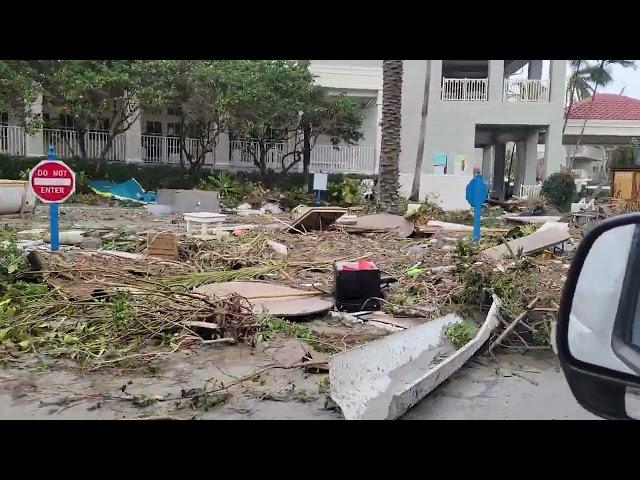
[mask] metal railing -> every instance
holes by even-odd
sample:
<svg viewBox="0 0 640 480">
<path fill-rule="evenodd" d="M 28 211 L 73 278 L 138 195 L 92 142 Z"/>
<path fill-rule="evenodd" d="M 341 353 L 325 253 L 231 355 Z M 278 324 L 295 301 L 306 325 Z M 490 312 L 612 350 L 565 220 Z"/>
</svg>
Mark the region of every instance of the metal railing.
<svg viewBox="0 0 640 480">
<path fill-rule="evenodd" d="M 371 146 L 341 146 L 337 147 L 324 145 L 316 145 L 311 152 L 310 172 L 316 172 L 320 171 L 328 173 L 351 173 L 374 174 L 376 169 L 375 147 Z"/>
<path fill-rule="evenodd" d="M 515 102 L 549 102 L 549 84 L 548 80 L 537 80 L 533 79 L 513 80 L 505 79 L 504 84 L 504 101 Z"/>
<path fill-rule="evenodd" d="M 145 163 L 156 163 L 181 164 L 181 159 L 186 162 L 187 161 L 180 147 L 180 137 L 173 137 L 149 135 L 141 135 L 142 149 L 142 158 Z M 185 150 L 193 156 L 197 156 L 200 151 L 200 144 L 198 139 L 190 138 L 185 138 Z M 205 157 L 205 164 L 209 163 L 207 157 Z"/>
<path fill-rule="evenodd" d="M 55 129 L 43 129 L 43 134 L 44 152 L 48 150 L 49 145 L 55 145 L 58 158 L 68 158 L 82 155 L 79 140 L 79 132 L 75 130 Z M 85 149 L 87 158 L 99 158 L 108 143 L 109 135 L 107 132 L 99 132 L 89 131 L 85 133 Z M 118 134 L 114 139 L 105 155 L 106 160 L 111 160 L 124 161 L 126 154 L 126 142 L 124 134 Z"/>
<path fill-rule="evenodd" d="M 255 167 L 254 161 L 254 157 L 259 158 L 259 143 L 252 141 L 231 141 L 229 145 L 229 164 L 243 168 L 251 168 Z M 286 154 L 288 149 L 286 143 L 275 143 L 269 150 L 266 155 L 266 163 L 268 167 L 274 170 L 280 170 L 282 167 L 281 163 L 282 157 Z"/>
<path fill-rule="evenodd" d="M 17 126 L 12 126 L 0 125 L 0 153 L 8 155 L 20 156 L 24 156 L 26 152 L 25 149 L 25 133 L 24 128 Z"/>
<path fill-rule="evenodd" d="M 538 184 L 534 185 L 520 185 L 520 191 L 519 198 L 535 199 L 540 197 L 542 188 L 542 184 Z"/>
<path fill-rule="evenodd" d="M 442 84 L 441 99 L 445 101 L 487 101 L 488 97 L 488 79 L 472 79 L 442 78 Z"/>
</svg>

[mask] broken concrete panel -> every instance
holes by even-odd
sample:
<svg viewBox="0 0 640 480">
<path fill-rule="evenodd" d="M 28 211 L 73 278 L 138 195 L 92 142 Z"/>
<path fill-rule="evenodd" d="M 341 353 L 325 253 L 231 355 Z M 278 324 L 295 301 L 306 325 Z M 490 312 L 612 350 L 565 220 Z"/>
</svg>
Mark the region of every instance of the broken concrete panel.
<svg viewBox="0 0 640 480">
<path fill-rule="evenodd" d="M 444 331 L 447 326 L 460 321 L 460 317 L 451 314 L 402 331 L 333 356 L 329 359 L 330 369 L 331 397 L 340 407 L 346 419 L 396 419 L 417 403 L 461 367 L 486 341 L 499 323 L 497 312 L 501 301 L 494 295 L 494 300 L 485 321 L 474 338 L 464 346 L 456 351 L 452 351 L 453 347 L 444 337 Z M 446 359 L 439 360 L 446 354 Z"/>
<path fill-rule="evenodd" d="M 331 398 L 339 405 L 346 419 L 389 419 L 393 397 L 402 391 L 423 373 L 428 371 L 433 360 L 439 355 L 446 352 L 444 329 L 448 325 L 461 321 L 459 316 L 451 314 L 393 334 L 332 356 L 329 361 L 330 369 Z"/>
<path fill-rule="evenodd" d="M 173 213 L 204 212 L 211 212 L 220 213 L 220 208 L 219 193 L 215 191 L 207 191 L 194 189 L 192 190 L 166 189 L 159 189 L 157 197 L 157 204 L 170 206 Z"/>
</svg>

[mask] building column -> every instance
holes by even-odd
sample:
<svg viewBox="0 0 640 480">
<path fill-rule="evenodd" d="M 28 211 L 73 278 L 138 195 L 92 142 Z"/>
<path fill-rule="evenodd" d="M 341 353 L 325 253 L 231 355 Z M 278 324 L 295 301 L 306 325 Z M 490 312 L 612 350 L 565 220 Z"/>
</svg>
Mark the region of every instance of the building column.
<svg viewBox="0 0 640 480">
<path fill-rule="evenodd" d="M 486 183 L 492 183 L 493 159 L 493 155 L 492 146 L 483 147 L 482 166 L 482 175 Z"/>
<path fill-rule="evenodd" d="M 142 148 L 142 138 L 141 115 L 138 115 L 138 118 L 136 119 L 125 133 L 125 162 L 130 163 L 140 163 L 143 161 Z"/>
<path fill-rule="evenodd" d="M 225 133 L 221 133 L 218 138 L 218 143 L 217 141 L 216 147 L 213 153 L 213 169 L 221 168 L 225 168 L 230 167 L 230 155 L 229 148 L 230 146 L 229 135 Z"/>
<path fill-rule="evenodd" d="M 520 186 L 527 183 L 524 180 L 528 160 L 527 156 L 526 143 L 525 141 L 520 141 L 516 143 L 517 169 L 515 173 L 514 184 L 514 190 L 513 188 L 514 195 L 518 196 L 520 191 Z"/>
<path fill-rule="evenodd" d="M 376 107 L 377 114 L 376 133 L 376 143 L 374 155 L 374 170 L 375 174 L 379 174 L 379 168 L 381 148 L 382 134 L 382 107 L 383 91 L 381 87 L 377 92 Z"/>
<path fill-rule="evenodd" d="M 502 102 L 504 93 L 504 60 L 489 60 L 488 100 L 491 102 Z"/>
<path fill-rule="evenodd" d="M 428 60 L 427 63 L 427 67 L 429 70 L 428 74 L 430 75 L 429 92 L 429 103 L 437 102 L 441 101 L 442 75 L 442 68 L 443 60 Z"/>
<path fill-rule="evenodd" d="M 567 60 L 550 60 L 550 101 L 553 103 L 558 103 L 563 107 L 559 110 L 562 111 L 565 103 L 566 87 L 566 76 Z"/>
<path fill-rule="evenodd" d="M 30 157 L 43 157 L 45 154 L 45 148 L 42 128 L 38 128 L 29 134 L 25 136 L 25 156 Z M 42 94 L 39 94 L 36 100 L 30 107 L 31 116 L 36 117 L 42 117 L 43 101 Z"/>
<path fill-rule="evenodd" d="M 525 157 L 523 176 L 522 182 L 526 185 L 534 185 L 536 182 L 536 175 L 538 159 L 538 153 L 537 148 L 539 141 L 539 132 L 536 131 L 532 133 L 526 138 Z"/>
<path fill-rule="evenodd" d="M 492 192 L 491 196 L 500 200 L 503 200 L 505 195 L 504 189 L 505 163 L 505 156 L 506 148 L 505 143 L 496 143 L 493 149 L 494 153 L 493 170 L 493 177 Z"/>
<path fill-rule="evenodd" d="M 543 60 L 529 60 L 528 73 L 528 79 L 541 80 L 542 76 Z"/>
<path fill-rule="evenodd" d="M 562 144 L 562 122 L 557 122 L 548 126 L 545 135 L 545 144 L 544 161 L 543 178 L 547 178 L 551 174 L 561 171 L 566 164 L 566 152 Z"/>
</svg>

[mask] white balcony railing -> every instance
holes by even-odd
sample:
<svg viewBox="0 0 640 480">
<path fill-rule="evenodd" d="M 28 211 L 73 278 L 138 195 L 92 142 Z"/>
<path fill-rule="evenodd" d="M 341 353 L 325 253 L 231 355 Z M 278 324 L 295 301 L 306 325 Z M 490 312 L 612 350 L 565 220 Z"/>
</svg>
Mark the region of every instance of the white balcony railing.
<svg viewBox="0 0 640 480">
<path fill-rule="evenodd" d="M 68 158 L 81 155 L 80 143 L 78 142 L 79 134 L 76 130 L 52 129 L 43 129 L 43 135 L 44 151 L 47 152 L 49 145 L 55 145 L 58 158 Z M 90 131 L 85 133 L 85 149 L 87 158 L 99 158 L 108 143 L 109 134 L 105 132 L 94 132 Z M 126 151 L 125 134 L 120 134 L 115 137 L 104 157 L 108 160 L 114 160 L 125 161 Z"/>
<path fill-rule="evenodd" d="M 316 172 L 320 171 L 328 173 L 351 173 L 374 174 L 376 169 L 375 147 L 371 146 L 341 146 L 337 147 L 324 145 L 316 145 L 311 152 L 311 157 L 310 172 Z"/>
<path fill-rule="evenodd" d="M 251 169 L 255 166 L 254 161 L 254 156 L 259 158 L 259 143 L 251 141 L 231 141 L 229 147 L 229 163 L 240 168 L 249 168 Z M 281 164 L 282 158 L 288 151 L 287 143 L 277 143 L 266 153 L 266 161 L 267 167 L 273 170 L 278 170 L 282 168 Z M 294 160 L 289 156 L 286 161 L 290 162 Z"/>
<path fill-rule="evenodd" d="M 147 163 L 156 163 L 177 164 L 181 164 L 181 159 L 186 162 L 187 161 L 180 147 L 180 139 L 177 137 L 173 137 L 149 135 L 141 135 L 143 161 Z M 197 139 L 189 138 L 185 138 L 185 150 L 190 154 L 197 156 L 200 149 L 200 144 Z M 210 164 L 209 159 L 213 157 L 208 154 L 205 158 L 205 164 Z"/>
<path fill-rule="evenodd" d="M 25 156 L 25 132 L 23 128 L 18 126 L 12 126 L 0 125 L 0 154 L 3 154 L 17 156 Z"/>
<path fill-rule="evenodd" d="M 341 173 L 353 173 L 374 174 L 376 165 L 375 147 L 369 146 L 347 146 L 315 145 L 311 152 L 310 172 Z M 251 169 L 255 168 L 252 152 L 257 155 L 258 143 L 246 141 L 231 141 L 230 146 L 230 162 L 233 166 L 245 169 Z M 282 168 L 282 159 L 289 151 L 287 143 L 277 143 L 267 154 L 267 167 L 279 172 Z M 302 162 L 298 162 L 291 170 L 301 172 L 303 168 Z M 285 159 L 285 167 L 294 161 L 293 154 Z"/>
<path fill-rule="evenodd" d="M 541 196 L 542 184 L 537 184 L 533 185 L 520 185 L 520 193 L 519 198 L 535 199 Z"/>
<path fill-rule="evenodd" d="M 504 100 L 511 102 L 549 102 L 549 82 L 546 80 L 535 80 L 531 79 L 517 80 L 504 79 Z"/>
<path fill-rule="evenodd" d="M 472 79 L 442 78 L 442 87 L 441 98 L 445 101 L 487 101 L 488 97 L 488 79 Z"/>
</svg>

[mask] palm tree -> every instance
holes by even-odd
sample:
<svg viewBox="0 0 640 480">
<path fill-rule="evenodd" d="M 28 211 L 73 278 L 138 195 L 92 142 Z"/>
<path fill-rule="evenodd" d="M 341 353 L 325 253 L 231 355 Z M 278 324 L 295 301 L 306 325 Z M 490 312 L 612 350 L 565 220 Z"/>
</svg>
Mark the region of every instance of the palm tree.
<svg viewBox="0 0 640 480">
<path fill-rule="evenodd" d="M 635 62 L 631 60 L 570 60 L 571 73 L 568 80 L 567 85 L 566 102 L 568 106 L 563 127 L 563 134 L 575 100 L 581 100 L 594 95 L 598 86 L 605 86 L 609 84 L 613 81 L 609 67 L 610 65 L 617 64 L 623 66 L 624 68 L 631 67 L 635 68 Z"/>
<path fill-rule="evenodd" d="M 383 92 L 380 163 L 379 174 L 379 202 L 382 210 L 394 213 L 401 213 L 398 194 L 399 182 L 399 157 L 401 149 L 401 116 L 402 94 L 403 60 L 383 60 Z"/>
<path fill-rule="evenodd" d="M 430 71 L 431 61 L 427 59 L 426 71 L 421 118 L 416 161 L 412 188 L 409 200 L 414 201 L 419 201 L 420 184 L 421 180 L 423 153 L 424 155 L 424 145 L 426 133 L 426 124 L 428 112 L 429 93 L 430 85 Z"/>
<path fill-rule="evenodd" d="M 631 67 L 637 69 L 634 60 L 598 60 L 596 65 L 585 61 L 588 68 L 582 69 L 589 72 L 582 76 L 579 75 L 580 71 L 576 69 L 574 80 L 573 78 L 574 91 L 581 92 L 584 87 L 586 91 L 591 93 L 591 101 L 593 102 L 599 85 L 605 86 L 613 81 L 611 74 L 608 67 L 615 64 L 620 65 L 625 68 Z M 580 144 L 587 124 L 587 119 L 585 118 L 579 135 L 576 141 L 572 156 L 569 163 L 569 170 L 573 168 L 574 161 L 577 148 Z M 572 104 L 572 102 L 565 115 L 565 128 L 569 117 Z"/>
</svg>

